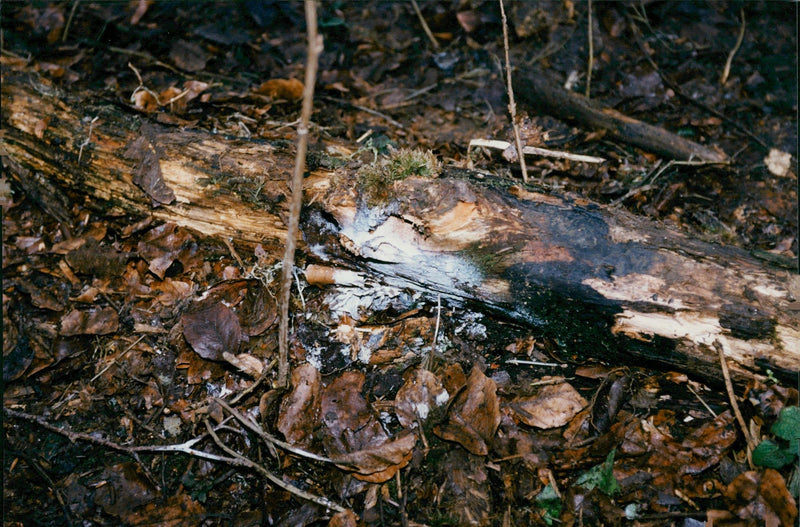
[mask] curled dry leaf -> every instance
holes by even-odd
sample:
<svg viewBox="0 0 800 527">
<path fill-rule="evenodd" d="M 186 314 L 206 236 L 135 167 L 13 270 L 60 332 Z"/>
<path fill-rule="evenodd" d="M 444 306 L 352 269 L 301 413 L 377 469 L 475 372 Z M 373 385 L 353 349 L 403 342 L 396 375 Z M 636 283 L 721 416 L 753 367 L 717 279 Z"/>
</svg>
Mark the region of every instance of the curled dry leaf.
<svg viewBox="0 0 800 527">
<path fill-rule="evenodd" d="M 438 378 L 428 370 L 417 368 L 406 374 L 406 383 L 399 389 L 395 398 L 395 412 L 401 425 L 407 428 L 417 427 L 417 418 L 424 421 L 428 416 L 431 410 L 446 403 L 449 399 L 449 395 Z"/>
<path fill-rule="evenodd" d="M 473 368 L 464 388 L 456 395 L 449 412 L 445 423 L 435 428 L 434 432 L 443 439 L 457 442 L 471 453 L 478 455 L 488 455 L 488 445 L 495 433 L 500 423 L 501 417 L 495 381 L 485 376 L 478 368 Z"/>
<path fill-rule="evenodd" d="M 238 350 L 242 337 L 241 327 L 235 313 L 228 307 L 221 302 L 208 306 L 204 306 L 197 310 L 182 315 L 183 333 L 187 341 L 197 354 L 208 360 L 222 361 L 224 352 L 232 353 Z"/>
<path fill-rule="evenodd" d="M 589 403 L 568 382 L 558 384 L 544 386 L 536 395 L 528 397 L 518 397 L 512 402 L 511 407 L 518 418 L 527 425 L 545 429 L 556 428 L 566 424 Z"/>
<path fill-rule="evenodd" d="M 176 199 L 173 191 L 164 181 L 160 163 L 160 159 L 162 155 L 162 149 L 155 141 L 155 133 L 146 126 L 143 126 L 141 135 L 128 144 L 124 154 L 126 158 L 136 161 L 137 165 L 134 173 L 133 182 L 143 190 L 152 200 L 154 205 L 171 203 Z"/>
<path fill-rule="evenodd" d="M 398 470 L 407 465 L 411 460 L 413 448 L 416 444 L 417 438 L 415 434 L 407 431 L 403 432 L 379 445 L 333 457 L 334 461 L 342 468 L 346 470 L 355 470 L 354 477 L 361 480 L 376 483 L 382 483 L 392 478 Z"/>
<path fill-rule="evenodd" d="M 256 378 L 260 376 L 263 370 L 263 365 L 261 361 L 253 355 L 245 353 L 237 355 L 227 352 L 223 352 L 223 359 L 244 373 L 252 377 Z"/>
<path fill-rule="evenodd" d="M 284 436 L 287 442 L 302 447 L 307 447 L 312 443 L 314 430 L 318 425 L 320 400 L 321 380 L 320 372 L 313 365 L 306 363 L 293 369 L 291 381 L 292 390 L 282 399 L 277 420 L 277 428 Z"/>
</svg>

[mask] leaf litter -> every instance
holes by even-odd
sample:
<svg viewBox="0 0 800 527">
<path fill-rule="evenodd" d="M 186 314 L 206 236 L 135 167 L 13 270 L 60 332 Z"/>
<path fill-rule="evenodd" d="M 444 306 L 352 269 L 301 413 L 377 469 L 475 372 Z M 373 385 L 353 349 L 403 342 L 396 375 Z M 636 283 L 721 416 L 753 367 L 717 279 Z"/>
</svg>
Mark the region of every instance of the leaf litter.
<svg viewBox="0 0 800 527">
<path fill-rule="evenodd" d="M 594 364 L 570 363 L 568 369 L 503 362 L 510 358 L 547 363 L 570 346 L 453 303 L 437 314 L 435 298 L 398 284 L 303 284 L 303 302 L 295 298 L 292 387 L 285 392 L 270 387 L 271 361 L 276 351 L 274 284 L 247 272 L 225 246 L 172 224 L 145 222 L 76 205 L 70 214 L 72 236 L 65 235 L 53 213 L 13 186 L 3 220 L 4 405 L 106 441 L 144 445 L 189 441 L 205 433 L 204 421 L 217 423 L 230 448 L 255 461 L 275 452 L 245 426 L 234 426 L 221 407 L 207 403 L 209 396 L 227 398 L 253 424 L 333 463 L 309 461 L 283 451 L 270 465 L 284 480 L 349 507 L 335 515 L 260 479 L 255 472 L 182 456 L 119 456 L 98 444 L 74 442 L 25 420 L 5 420 L 4 496 L 7 518 L 19 524 L 109 523 L 174 525 L 253 524 L 333 525 L 424 524 L 457 525 L 618 523 L 624 518 L 646 525 L 661 525 L 671 514 L 714 521 L 790 526 L 797 518 L 796 466 L 751 467 L 723 394 L 679 375 L 630 366 L 620 375 Z M 4 54 L 3 66 L 23 67 L 66 88 L 104 82 L 112 97 L 166 123 L 199 126 L 222 133 L 292 140 L 280 128 L 292 117 L 301 90 L 299 60 L 303 44 L 287 22 L 298 18 L 292 4 L 205 5 L 202 22 L 179 5 L 76 4 L 73 20 L 62 6 L 14 5 L 3 23 L 23 61 Z M 503 93 L 480 79 L 480 67 L 489 72 L 499 22 L 493 7 L 475 1 L 461 9 L 423 2 L 422 10 L 450 51 L 433 57 L 420 50 L 410 14 L 401 4 L 377 4 L 360 12 L 331 5 L 324 8 L 331 54 L 321 80 L 329 94 L 352 95 L 352 105 L 380 108 L 407 122 L 406 131 L 390 130 L 384 117 L 329 105 L 318 117 L 328 134 L 353 141 L 369 130 L 454 157 L 479 125 L 500 134 Z M 716 169 L 702 169 L 690 180 L 677 168 L 665 176 L 665 185 L 630 195 L 627 207 L 675 222 L 692 231 L 786 255 L 798 254 L 790 186 L 797 178 L 786 167 L 785 144 L 767 154 L 744 153 L 755 162 L 767 160 L 750 202 L 737 197 L 738 185 Z M 643 181 L 648 155 L 617 153 L 614 168 L 585 170 L 546 161 L 533 164 L 542 177 L 563 178 L 566 189 L 615 200 Z M 785 431 L 798 403 L 797 389 L 768 382 L 748 385 L 746 395 L 751 422 L 783 454 L 796 437 Z M 551 12 L 517 4 L 510 12 L 517 37 L 548 45 L 575 24 L 574 6 L 567 1 Z M 633 111 L 663 111 L 671 96 L 652 72 L 634 68 L 620 74 L 619 105 Z M 146 132 L 125 151 L 139 161 L 138 183 L 157 205 L 175 199 L 161 184 L 158 139 Z M 107 23 L 118 50 L 56 46 L 71 18 L 70 35 L 94 34 Z M 692 133 L 719 135 L 719 121 L 666 115 Z M 775 115 L 765 117 L 784 144 L 792 141 L 779 122 L 786 87 L 774 84 Z M 609 35 L 623 34 L 620 5 L 600 17 Z M 694 196 L 706 193 L 723 198 L 715 212 L 703 214 Z M 633 52 L 618 40 L 606 39 L 606 54 L 621 61 Z M 197 28 L 155 46 L 181 20 Z M 724 16 L 711 4 L 692 8 L 723 25 Z M 699 39 L 698 27 L 688 23 L 681 46 Z M 737 89 L 757 91 L 762 83 L 741 78 Z M 248 266 L 274 265 L 244 252 Z M 569 68 L 561 53 L 551 58 L 557 69 Z M 756 60 L 744 67 L 771 76 Z M 704 81 L 688 69 L 685 84 Z M 140 57 L 136 76 L 125 62 Z M 44 138 L 51 123 L 41 123 L 36 133 Z M 184 78 L 211 70 L 219 77 Z M 428 86 L 429 102 L 413 93 Z M 433 354 L 433 369 L 422 367 L 426 355 Z M 441 322 L 440 339 L 433 343 L 435 322 Z M 255 33 L 257 28 L 275 30 L 268 38 Z M 674 23 L 660 7 L 661 23 Z"/>
</svg>

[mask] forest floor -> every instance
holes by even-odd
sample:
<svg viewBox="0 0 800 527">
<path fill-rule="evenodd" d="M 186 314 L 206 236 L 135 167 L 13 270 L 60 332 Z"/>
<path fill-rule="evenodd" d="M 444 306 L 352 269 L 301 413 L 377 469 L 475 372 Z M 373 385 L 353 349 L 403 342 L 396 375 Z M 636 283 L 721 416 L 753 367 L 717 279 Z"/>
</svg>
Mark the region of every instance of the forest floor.
<svg viewBox="0 0 800 527">
<path fill-rule="evenodd" d="M 278 269 L 258 251 L 147 218 L 106 213 L 75 190 L 64 197 L 69 217 L 57 218 L 4 173 L 0 182 L 3 216 L 4 525 L 702 525 L 794 525 L 800 488 L 798 387 L 771 377 L 736 389 L 749 432 L 765 444 L 754 462 L 723 386 L 707 384 L 684 373 L 588 359 L 585 349 L 467 306 L 447 305 L 414 290 L 396 290 L 353 309 L 352 300 L 299 274 L 292 298 L 292 387 L 276 387 Z M 730 164 L 679 164 L 517 104 L 528 144 L 606 159 L 601 165 L 530 156 L 526 171 L 538 189 L 626 209 L 708 241 L 743 248 L 769 265 L 797 268 L 797 4 L 789 2 L 594 2 L 592 17 L 593 64 L 589 94 L 598 103 L 727 153 Z M 294 147 L 307 48 L 302 3 L 248 0 L 240 2 L 2 2 L 2 70 L 34 73 L 62 91 L 103 100 L 163 126 L 193 129 Z M 331 152 L 354 152 L 368 160 L 401 148 L 429 150 L 444 164 L 466 166 L 520 181 L 520 168 L 497 152 L 467 148 L 474 138 L 514 142 L 507 109 L 502 20 L 497 1 L 419 1 L 420 16 L 411 2 L 322 2 L 318 18 L 324 39 L 312 119 L 310 168 L 336 162 Z M 587 92 L 589 3 L 565 1 L 509 3 L 510 60 L 516 71 L 539 67 L 580 93 Z M 313 253 L 299 253 L 298 271 L 315 262 Z M 735 48 L 727 80 L 721 82 L 726 60 Z"/>
</svg>

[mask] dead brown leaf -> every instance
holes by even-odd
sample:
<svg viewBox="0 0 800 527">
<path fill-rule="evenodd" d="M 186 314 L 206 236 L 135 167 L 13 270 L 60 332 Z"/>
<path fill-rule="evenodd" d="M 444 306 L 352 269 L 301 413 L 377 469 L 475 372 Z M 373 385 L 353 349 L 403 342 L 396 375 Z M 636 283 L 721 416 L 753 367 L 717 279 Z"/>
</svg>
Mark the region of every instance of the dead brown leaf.
<svg viewBox="0 0 800 527">
<path fill-rule="evenodd" d="M 148 481 L 138 465 L 132 462 L 124 462 L 106 468 L 99 476 L 94 497 L 95 503 L 101 507 L 105 513 L 115 517 L 121 518 L 126 516 L 139 507 L 157 498 L 157 492 Z"/>
<path fill-rule="evenodd" d="M 394 407 L 395 412 L 402 426 L 409 428 L 417 427 L 417 419 L 424 421 L 428 416 L 431 410 L 446 403 L 449 399 L 449 395 L 438 378 L 430 371 L 420 368 L 405 373 L 406 381 L 396 394 Z"/>
<path fill-rule="evenodd" d="M 315 428 L 319 425 L 319 415 L 321 380 L 320 372 L 312 365 L 307 363 L 293 369 L 291 379 L 292 390 L 284 397 L 281 403 L 276 425 L 289 443 L 303 447 L 308 447 L 313 440 Z"/>
<path fill-rule="evenodd" d="M 365 378 L 361 372 L 347 371 L 338 377 L 322 390 L 320 406 L 320 412 L 324 426 L 322 441 L 328 454 L 342 468 L 355 472 L 354 477 L 371 482 L 382 482 L 387 480 L 410 461 L 413 447 L 417 437 L 410 433 L 403 433 L 391 439 L 381 425 L 375 414 L 369 407 L 361 392 Z"/>
<path fill-rule="evenodd" d="M 781 475 L 775 469 L 765 469 L 763 473 L 749 471 L 740 475 L 728 485 L 724 492 L 724 496 L 729 502 L 732 510 L 741 520 L 753 520 L 762 525 L 769 527 L 774 527 L 795 525 L 798 514 L 797 504 L 787 489 L 785 481 Z"/>
<path fill-rule="evenodd" d="M 241 328 L 238 319 L 233 311 L 220 301 L 209 306 L 203 306 L 199 309 L 185 313 L 182 317 L 183 333 L 186 340 L 198 355 L 205 359 L 216 361 L 222 361 L 224 352 L 235 353 L 239 348 L 242 338 Z"/>
<path fill-rule="evenodd" d="M 464 389 L 456 395 L 448 414 L 447 421 L 443 424 L 436 427 L 433 431 L 443 439 L 457 442 L 471 453 L 478 455 L 487 455 L 489 450 L 488 444 L 494 436 L 501 419 L 499 404 L 494 381 L 486 376 L 477 368 L 473 367 Z"/>
<path fill-rule="evenodd" d="M 346 470 L 355 470 L 354 477 L 361 480 L 376 483 L 382 483 L 394 477 L 395 473 L 409 463 L 412 457 L 412 452 L 417 440 L 416 434 L 409 432 L 404 432 L 374 447 L 364 449 L 333 457 L 334 461 L 342 468 Z"/>
<path fill-rule="evenodd" d="M 116 332 L 119 326 L 119 322 L 117 312 L 111 307 L 92 309 L 85 311 L 73 310 L 61 319 L 61 329 L 59 333 L 64 336 L 87 335 L 103 335 Z"/>
<path fill-rule="evenodd" d="M 545 429 L 555 428 L 565 425 L 589 403 L 568 383 L 564 382 L 553 385 L 547 385 L 541 388 L 536 395 L 527 397 L 518 397 L 511 403 L 511 407 L 518 418 L 527 425 Z"/>
</svg>

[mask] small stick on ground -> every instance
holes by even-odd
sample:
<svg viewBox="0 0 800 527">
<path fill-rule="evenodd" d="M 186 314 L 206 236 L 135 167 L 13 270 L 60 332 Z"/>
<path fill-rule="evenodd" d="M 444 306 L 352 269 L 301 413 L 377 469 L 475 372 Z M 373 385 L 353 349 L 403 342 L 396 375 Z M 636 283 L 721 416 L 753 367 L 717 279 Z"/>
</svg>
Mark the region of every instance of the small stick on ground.
<svg viewBox="0 0 800 527">
<path fill-rule="evenodd" d="M 730 73 L 731 64 L 743 41 L 746 25 L 744 9 L 740 9 L 741 24 L 739 33 L 736 44 L 729 54 L 726 61 L 720 81 L 723 86 L 726 82 Z"/>
<path fill-rule="evenodd" d="M 522 150 L 522 154 L 538 155 L 546 157 L 556 158 L 589 163 L 602 163 L 606 161 L 605 159 L 600 157 L 569 153 L 564 151 L 559 151 L 529 146 L 525 146 Z M 510 143 L 504 141 L 480 139 L 474 139 L 470 141 L 468 148 L 479 147 L 502 150 L 505 150 L 510 147 Z"/>
<path fill-rule="evenodd" d="M 725 358 L 724 349 L 719 340 L 714 340 L 713 345 L 719 356 L 721 366 L 727 392 L 732 409 L 744 436 L 748 447 L 748 458 L 750 457 L 750 453 L 755 449 L 756 445 L 749 432 L 747 425 L 739 408 L 727 364 L 727 359 Z"/>
<path fill-rule="evenodd" d="M 226 445 L 219 437 L 214 429 L 207 420 L 204 420 L 204 424 L 217 446 L 228 454 L 242 465 L 255 470 L 264 476 L 275 485 L 298 497 L 318 504 L 329 509 L 339 512 L 344 512 L 344 508 L 324 497 L 315 495 L 307 492 L 283 480 L 259 464 L 240 454 Z"/>
<path fill-rule="evenodd" d="M 508 25 L 503 0 L 499 0 L 500 5 L 503 29 L 504 45 L 505 63 L 507 82 L 507 88 L 509 99 L 509 109 L 515 140 L 515 144 L 524 182 L 528 183 L 528 177 L 526 165 L 524 158 L 523 149 L 519 128 L 516 118 L 516 107 L 512 83 L 511 68 L 509 54 Z"/>
<path fill-rule="evenodd" d="M 438 50 L 440 46 L 436 38 L 433 34 L 426 22 L 416 1 L 417 0 L 411 0 L 412 5 L 415 12 L 420 22 L 425 33 L 431 42 L 434 48 Z"/>
<path fill-rule="evenodd" d="M 43 417 L 14 410 L 7 408 L 3 408 L 6 416 L 24 420 L 38 425 L 50 431 L 66 437 L 73 443 L 78 440 L 125 453 L 132 456 L 147 473 L 147 465 L 140 460 L 138 453 L 182 453 L 207 460 L 226 463 L 234 466 L 247 467 L 255 470 L 265 476 L 276 485 L 296 496 L 313 502 L 333 510 L 340 511 L 345 510 L 341 506 L 321 496 L 314 495 L 285 482 L 258 464 L 246 457 L 234 451 L 222 443 L 215 431 L 225 426 L 227 419 L 214 428 L 205 420 L 208 433 L 199 435 L 180 444 L 130 446 L 124 445 L 86 433 L 72 431 L 67 428 L 62 428 L 50 423 Z M 201 450 L 193 447 L 208 436 L 211 437 L 219 447 L 232 457 L 228 457 Z"/>
<path fill-rule="evenodd" d="M 286 246 L 283 260 L 279 303 L 280 307 L 278 385 L 283 387 L 288 386 L 289 374 L 288 343 L 289 305 L 299 218 L 302 205 L 303 177 L 307 149 L 309 124 L 313 107 L 313 97 L 319 56 L 323 49 L 322 36 L 317 33 L 317 25 L 316 4 L 314 0 L 305 0 L 305 10 L 307 27 L 308 51 L 301 117 L 297 132 L 298 138 L 297 151 L 292 181 L 292 192 L 286 238 Z"/>
</svg>

